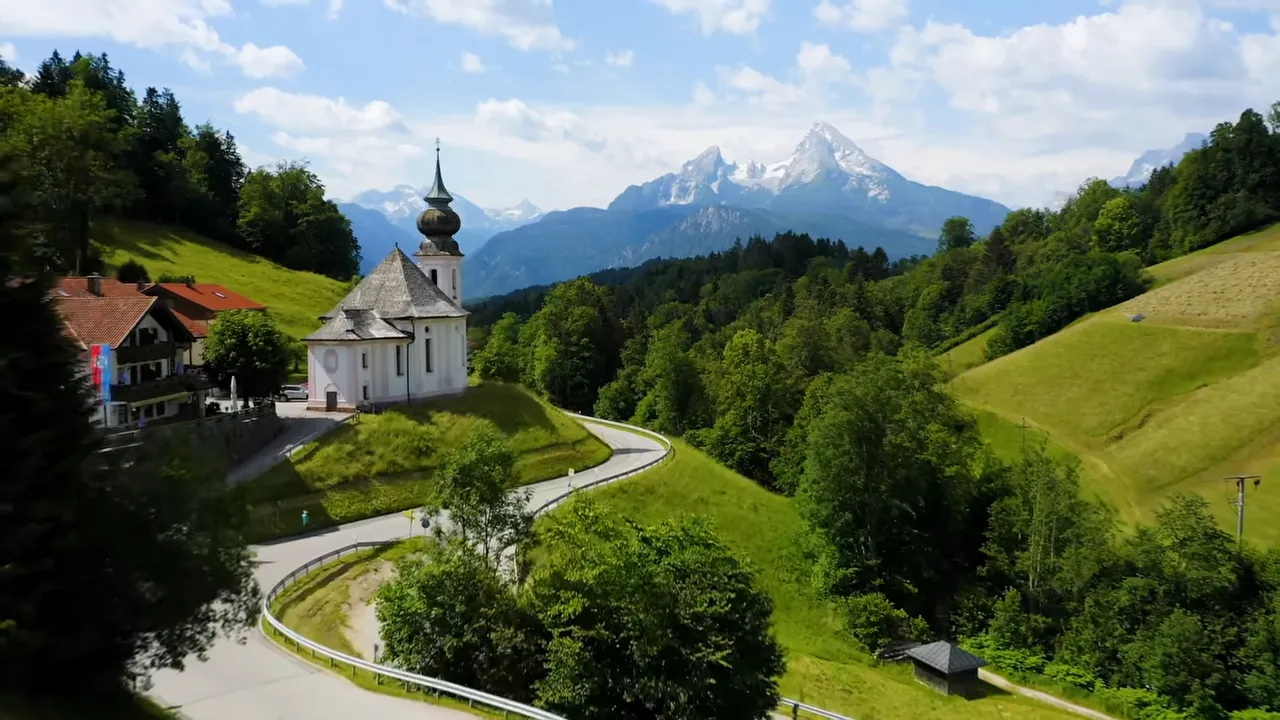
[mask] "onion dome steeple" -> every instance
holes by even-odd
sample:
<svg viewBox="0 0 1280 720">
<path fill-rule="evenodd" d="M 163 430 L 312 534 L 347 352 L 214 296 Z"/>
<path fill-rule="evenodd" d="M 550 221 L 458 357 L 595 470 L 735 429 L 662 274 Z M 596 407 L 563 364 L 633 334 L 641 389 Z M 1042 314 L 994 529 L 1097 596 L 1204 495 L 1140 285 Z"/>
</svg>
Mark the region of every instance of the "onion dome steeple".
<svg viewBox="0 0 1280 720">
<path fill-rule="evenodd" d="M 449 206 L 453 198 L 446 188 L 442 177 L 440 165 L 440 144 L 437 138 L 436 145 L 436 163 L 434 181 L 432 186 L 423 198 L 428 206 L 417 218 L 417 228 L 425 237 L 417 254 L 424 255 L 461 255 L 457 242 L 452 237 L 461 229 L 461 220 L 457 213 Z"/>
</svg>

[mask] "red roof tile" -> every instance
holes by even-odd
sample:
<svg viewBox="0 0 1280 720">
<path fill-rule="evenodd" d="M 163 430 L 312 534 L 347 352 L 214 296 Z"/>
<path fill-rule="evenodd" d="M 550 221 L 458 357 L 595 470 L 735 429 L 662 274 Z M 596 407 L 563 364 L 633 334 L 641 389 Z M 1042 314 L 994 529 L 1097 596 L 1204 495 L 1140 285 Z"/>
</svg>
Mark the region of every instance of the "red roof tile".
<svg viewBox="0 0 1280 720">
<path fill-rule="evenodd" d="M 99 297 L 88 290 L 88 278 L 81 276 L 59 277 L 57 283 L 50 291 L 50 296 L 56 299 L 77 298 L 88 298 Z M 136 283 L 124 283 L 114 278 L 104 277 L 100 279 L 102 297 L 134 297 L 142 295 Z M 144 289 L 149 285 L 143 284 Z"/>
<path fill-rule="evenodd" d="M 174 309 L 170 308 L 170 310 L 177 320 L 196 338 L 204 338 L 208 336 L 209 326 L 209 321 L 203 320 L 193 319 Z"/>
<path fill-rule="evenodd" d="M 212 311 L 216 312 L 239 309 L 266 309 L 263 305 L 244 296 L 229 290 L 221 285 L 209 283 L 195 283 L 190 287 L 183 283 L 161 283 L 153 286 Z"/>
<path fill-rule="evenodd" d="M 56 303 L 56 307 L 68 331 L 85 347 L 95 344 L 107 344 L 114 348 L 118 346 L 156 302 L 156 298 L 136 294 L 132 297 L 78 297 L 59 299 Z"/>
</svg>

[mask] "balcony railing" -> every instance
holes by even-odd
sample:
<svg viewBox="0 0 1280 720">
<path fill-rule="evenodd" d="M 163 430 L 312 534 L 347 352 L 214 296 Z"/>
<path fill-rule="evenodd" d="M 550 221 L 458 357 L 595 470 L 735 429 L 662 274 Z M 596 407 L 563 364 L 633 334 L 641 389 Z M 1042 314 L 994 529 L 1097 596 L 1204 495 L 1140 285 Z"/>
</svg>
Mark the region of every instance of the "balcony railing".
<svg viewBox="0 0 1280 720">
<path fill-rule="evenodd" d="M 150 399 L 174 395 L 186 392 L 194 392 L 208 389 L 212 385 L 203 375 L 187 372 L 132 384 L 111 386 L 112 402 L 140 403 Z"/>
<path fill-rule="evenodd" d="M 165 359 L 174 360 L 178 353 L 185 351 L 185 347 L 169 342 L 144 345 L 126 346 L 115 348 L 115 361 L 118 366 L 131 363 L 148 362 Z"/>
</svg>

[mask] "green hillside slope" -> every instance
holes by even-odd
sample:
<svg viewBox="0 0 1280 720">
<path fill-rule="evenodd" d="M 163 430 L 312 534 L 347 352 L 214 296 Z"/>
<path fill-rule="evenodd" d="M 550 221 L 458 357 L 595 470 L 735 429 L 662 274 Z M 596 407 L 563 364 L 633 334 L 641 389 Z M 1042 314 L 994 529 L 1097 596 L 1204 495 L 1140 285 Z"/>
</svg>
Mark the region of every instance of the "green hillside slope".
<svg viewBox="0 0 1280 720">
<path fill-rule="evenodd" d="M 429 496 L 432 479 L 448 448 L 453 447 L 480 421 L 492 422 L 509 438 L 521 484 L 533 483 L 593 467 L 609 459 L 612 450 L 583 426 L 517 385 L 486 381 L 475 384 L 463 395 L 436 398 L 398 406 L 376 415 L 363 415 L 304 446 L 295 455 L 242 486 L 253 520 L 249 535 L 256 541 L 300 532 L 299 517 L 304 508 L 310 515 L 308 531 L 420 506 Z"/>
<path fill-rule="evenodd" d="M 986 697 L 970 701 L 940 695 L 914 681 L 909 665 L 898 664 L 878 665 L 868 658 L 841 629 L 839 618 L 829 605 L 815 597 L 811 583 L 812 565 L 804 550 L 804 524 L 792 499 L 770 493 L 759 485 L 727 469 L 681 441 L 675 440 L 675 458 L 641 475 L 591 492 L 588 496 L 638 522 L 653 523 L 684 513 L 707 516 L 726 543 L 754 565 L 760 583 L 774 601 L 774 629 L 787 654 L 787 670 L 779 685 L 784 696 L 857 718 L 906 718 L 962 720 L 970 718 L 1041 719 L 1073 717 L 1069 714 L 1034 701 L 993 689 Z"/>
<path fill-rule="evenodd" d="M 92 239 L 111 270 L 131 259 L 143 264 L 154 279 L 162 274 L 194 275 L 198 282 L 218 283 L 265 305 L 282 331 L 294 338 L 300 338 L 319 327 L 319 315 L 333 308 L 345 295 L 346 287 L 344 283 L 309 272 L 291 270 L 255 255 L 241 251 L 180 228 L 135 222 L 116 221 L 95 223 Z"/>
<path fill-rule="evenodd" d="M 1143 295 L 1092 316 L 1032 346 L 961 374 L 953 383 L 956 393 L 976 408 L 996 415 L 1007 424 L 1027 423 L 1046 432 L 1055 444 L 1081 456 L 1088 486 L 1114 503 L 1128 521 L 1148 520 L 1161 499 L 1176 491 L 1199 492 L 1211 501 L 1225 527 L 1234 528 L 1234 515 L 1222 477 L 1240 472 L 1265 475 L 1261 491 L 1249 493 L 1246 538 L 1271 546 L 1280 539 L 1280 452 L 1280 225 L 1151 268 L 1158 286 Z M 994 429 L 1001 422 L 991 417 L 986 424 Z"/>
</svg>

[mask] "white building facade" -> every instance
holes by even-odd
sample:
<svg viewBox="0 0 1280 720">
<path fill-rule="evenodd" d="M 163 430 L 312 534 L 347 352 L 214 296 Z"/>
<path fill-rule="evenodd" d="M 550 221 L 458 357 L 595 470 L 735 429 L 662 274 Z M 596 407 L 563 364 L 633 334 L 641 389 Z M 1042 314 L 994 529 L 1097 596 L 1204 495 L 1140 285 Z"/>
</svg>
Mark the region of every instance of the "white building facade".
<svg viewBox="0 0 1280 720">
<path fill-rule="evenodd" d="M 326 324 L 304 339 L 308 346 L 308 409 L 322 411 L 345 411 L 463 392 L 467 387 L 467 312 L 462 309 L 461 254 L 452 236 L 461 228 L 460 219 L 448 205 L 452 199 L 443 185 L 437 156 L 435 182 L 425 198 L 429 207 L 418 217 L 418 229 L 426 236 L 412 259 L 397 247 L 348 294 L 334 309 L 322 317 Z"/>
</svg>

